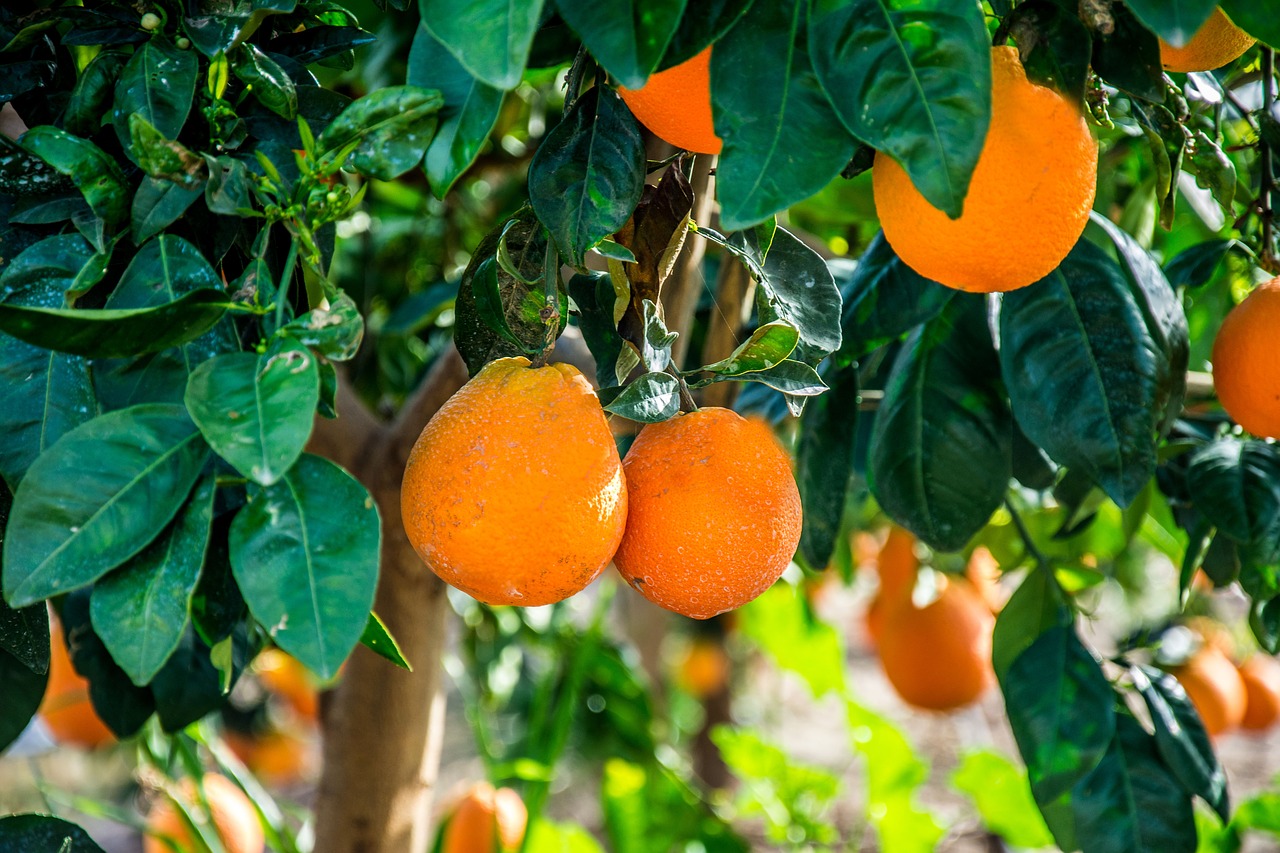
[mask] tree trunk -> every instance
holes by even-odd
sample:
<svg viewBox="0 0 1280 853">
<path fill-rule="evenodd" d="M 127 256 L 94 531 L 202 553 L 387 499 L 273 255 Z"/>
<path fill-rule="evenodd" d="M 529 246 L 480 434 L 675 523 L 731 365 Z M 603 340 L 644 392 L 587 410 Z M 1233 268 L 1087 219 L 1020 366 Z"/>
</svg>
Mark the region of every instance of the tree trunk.
<svg viewBox="0 0 1280 853">
<path fill-rule="evenodd" d="M 344 384 L 339 393 L 340 419 L 318 422 L 310 448 L 348 468 L 372 493 L 382 518 L 381 568 L 375 608 L 415 670 L 410 674 L 360 646 L 347 662 L 341 680 L 329 698 L 323 715 L 324 765 L 316 807 L 316 853 L 418 853 L 428 848 L 430 811 L 442 743 L 445 706 L 441 664 L 446 642 L 449 608 L 444 584 L 422 564 L 404 534 L 400 510 L 400 482 L 409 450 L 428 419 L 468 378 L 462 360 L 452 348 L 433 367 L 422 386 L 390 426 L 378 422 Z"/>
</svg>

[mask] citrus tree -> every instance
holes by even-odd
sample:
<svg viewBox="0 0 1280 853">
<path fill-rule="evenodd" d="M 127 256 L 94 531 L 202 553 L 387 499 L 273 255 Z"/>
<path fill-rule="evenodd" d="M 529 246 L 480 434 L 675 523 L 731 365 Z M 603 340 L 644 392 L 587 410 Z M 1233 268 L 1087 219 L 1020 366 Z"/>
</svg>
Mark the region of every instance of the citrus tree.
<svg viewBox="0 0 1280 853">
<path fill-rule="evenodd" d="M 879 511 L 899 527 L 882 546 L 878 640 L 889 680 L 913 705 L 949 711 L 997 680 L 1042 824 L 1062 850 L 1190 850 L 1232 833 L 1197 819 L 1196 798 L 1229 822 L 1233 814 L 1210 734 L 1220 727 L 1193 685 L 1210 680 L 1204 659 L 1168 660 L 1148 630 L 1103 643 L 1083 638 L 1089 592 L 1109 575 L 1125 581 L 1144 547 L 1180 566 L 1164 594 L 1171 620 L 1194 598 L 1196 578 L 1244 592 L 1256 645 L 1280 651 L 1280 395 L 1271 329 L 1279 270 L 1273 214 L 1280 3 L 1264 0 L 944 2 L 940 0 L 419 2 L 388 0 L 379 11 L 396 75 L 360 73 L 355 56 L 375 39 L 350 12 L 327 0 L 99 2 L 2 11 L 0 178 L 0 519 L 3 525 L 0 745 L 14 741 L 51 691 L 62 640 L 106 730 L 144 745 L 149 760 L 192 777 L 158 819 L 171 844 L 218 847 L 182 801 L 212 800 L 223 777 L 200 778 L 200 749 L 221 756 L 204 723 L 263 650 L 282 650 L 334 688 L 324 714 L 325 766 L 316 811 L 315 850 L 423 850 L 442 719 L 441 663 L 450 611 L 442 579 L 488 606 L 462 605 L 477 720 L 494 709 L 491 673 L 509 647 L 541 660 L 541 678 L 507 694 L 524 734 L 513 755 L 485 747 L 494 780 L 521 782 L 525 800 L 479 785 L 454 815 L 492 843 L 552 849 L 595 843 L 539 819 L 588 687 L 610 696 L 606 813 L 614 846 L 649 834 L 731 851 L 746 845 L 666 762 L 654 731 L 626 721 L 656 713 L 609 625 L 606 593 L 585 626 L 561 605 L 548 618 L 500 606 L 556 604 L 578 594 L 612 563 L 643 600 L 701 621 L 744 606 L 742 631 L 819 695 L 840 695 L 868 759 L 868 812 L 887 850 L 930 849 L 940 834 L 900 782 L 918 773 L 897 732 L 857 703 L 843 681 L 839 639 L 779 577 L 793 561 L 811 572 L 852 566 L 848 535 Z M 740 805 L 767 815 L 782 839 L 835 842 L 802 803 L 831 800 L 834 788 L 749 733 L 717 728 L 707 735 L 739 778 L 772 780 Z M 418 229 L 441 286 L 349 239 L 400 185 L 429 189 L 448 239 Z M 54 817 L 0 819 L 15 844 L 82 836 Z M 995 618 L 973 561 L 992 560 L 1017 588 Z M 928 584 L 950 617 L 940 626 L 912 603 Z M 949 658 L 956 635 L 984 654 Z M 717 269 L 715 298 L 702 299 L 701 275 Z M 297 838 L 271 830 L 273 847 L 299 850 Z M 398 277 L 370 285 L 360 263 Z"/>
</svg>

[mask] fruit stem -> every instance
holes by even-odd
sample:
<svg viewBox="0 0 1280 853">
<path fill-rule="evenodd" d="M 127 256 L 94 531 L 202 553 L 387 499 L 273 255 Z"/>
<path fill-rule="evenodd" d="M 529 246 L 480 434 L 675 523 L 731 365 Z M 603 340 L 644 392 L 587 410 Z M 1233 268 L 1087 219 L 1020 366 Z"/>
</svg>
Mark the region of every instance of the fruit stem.
<svg viewBox="0 0 1280 853">
<path fill-rule="evenodd" d="M 681 403 L 680 408 L 681 412 L 690 413 L 698 411 L 698 407 L 693 397 L 683 376 L 674 364 L 669 363 L 664 371 L 676 379 Z"/>
<path fill-rule="evenodd" d="M 1044 567 L 1048 566 L 1048 561 L 1044 554 L 1039 550 L 1019 513 L 1011 501 L 1006 496 L 1005 505 L 1010 514 L 1015 527 L 1024 543 L 1028 553 L 1034 560 L 1037 566 Z"/>
<path fill-rule="evenodd" d="M 578 97 L 581 89 L 582 82 L 584 78 L 589 57 L 585 44 L 579 47 L 566 78 L 566 92 L 563 112 L 567 115 Z"/>
</svg>

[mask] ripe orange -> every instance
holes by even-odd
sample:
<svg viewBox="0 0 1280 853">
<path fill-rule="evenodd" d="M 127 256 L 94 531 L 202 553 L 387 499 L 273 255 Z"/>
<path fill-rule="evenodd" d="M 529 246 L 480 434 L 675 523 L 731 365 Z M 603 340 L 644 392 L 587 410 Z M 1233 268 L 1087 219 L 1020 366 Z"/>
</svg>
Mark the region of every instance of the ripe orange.
<svg viewBox="0 0 1280 853">
<path fill-rule="evenodd" d="M 210 817 L 227 853 L 262 853 L 265 843 L 264 833 L 251 800 L 237 785 L 221 775 L 210 773 L 203 777 L 202 786 L 208 801 Z M 178 843 L 178 850 L 197 849 L 184 819 L 167 797 L 156 802 L 148 818 L 148 834 L 144 841 L 144 853 L 172 853 L 173 849 L 160 836 L 168 836 Z M 180 787 L 183 803 L 193 818 L 202 813 L 194 784 L 187 778 Z"/>
<path fill-rule="evenodd" d="M 427 565 L 445 581 L 488 604 L 544 605 L 558 602 L 582 590 L 600 574 L 616 550 L 626 524 L 628 498 L 621 462 L 596 394 L 578 369 L 563 363 L 532 369 L 525 358 L 504 358 L 488 364 L 434 415 L 411 450 L 402 485 L 402 516 L 408 538 Z"/>
<path fill-rule="evenodd" d="M 970 584 L 962 580 L 951 580 L 939 573 L 940 590 L 936 600 L 917 608 L 909 593 L 886 601 L 878 645 L 883 670 L 900 697 L 909 704 L 926 710 L 950 711 L 972 703 L 994 682 L 991 655 L 994 618 L 986 603 Z"/>
<path fill-rule="evenodd" d="M 442 853 L 488 853 L 495 850 L 495 841 L 499 842 L 501 851 L 513 851 L 519 848 L 524 838 L 528 817 L 526 807 L 516 792 L 508 788 L 496 789 L 486 781 L 473 786 L 458 804 L 444 831 Z"/>
<path fill-rule="evenodd" d="M 231 751 L 262 781 L 278 787 L 293 785 L 312 773 L 314 766 L 314 760 L 307 742 L 296 734 L 285 731 L 270 731 L 259 736 L 229 732 L 223 737 Z"/>
<path fill-rule="evenodd" d="M 978 292 L 1010 291 L 1030 284 L 1052 272 L 1073 247 L 1083 231 L 1094 200 L 1097 168 L 1097 147 L 1078 106 L 1055 91 L 1029 82 L 1014 47 L 995 47 L 992 54 L 992 121 L 960 217 L 954 220 L 930 204 L 914 187 L 906 172 L 890 157 L 877 153 L 872 170 L 874 200 L 886 238 L 900 258 L 919 274 L 956 289 Z"/>
<path fill-rule="evenodd" d="M 709 638 L 703 637 L 690 642 L 679 661 L 675 676 L 678 685 L 695 698 L 704 699 L 723 690 L 728 683 L 730 674 L 730 660 L 723 645 Z"/>
<path fill-rule="evenodd" d="M 1004 604 L 1006 597 L 999 583 L 1001 572 L 1000 566 L 989 550 L 983 546 L 978 546 L 971 555 L 966 567 L 965 576 L 994 614 L 999 612 Z"/>
<path fill-rule="evenodd" d="M 1247 692 L 1243 679 L 1229 658 L 1214 644 L 1206 643 L 1185 663 L 1171 670 L 1183 687 L 1200 716 L 1206 730 L 1211 735 L 1217 735 L 1238 727 L 1244 719 L 1247 702 Z"/>
<path fill-rule="evenodd" d="M 624 460 L 630 506 L 624 537 L 614 558 L 618 570 L 635 589 L 657 605 L 693 618 L 706 619 L 748 603 L 769 588 L 785 570 L 795 552 L 801 533 L 801 505 L 789 458 L 767 426 L 722 408 L 709 407 L 643 427 Z"/>
<path fill-rule="evenodd" d="M 115 738 L 112 732 L 98 716 L 89 697 L 89 682 L 77 673 L 63 639 L 62 632 L 55 623 L 52 630 L 48 684 L 38 713 L 55 741 L 61 744 L 72 744 L 91 748 L 113 742 Z"/>
<path fill-rule="evenodd" d="M 318 693 L 316 685 L 303 665 L 279 649 L 267 649 L 254 660 L 254 670 L 266 688 L 278 696 L 303 719 L 315 722 L 318 712 Z"/>
<path fill-rule="evenodd" d="M 1244 729 L 1258 731 L 1269 729 L 1280 719 L 1280 662 L 1268 655 L 1256 654 L 1238 669 L 1246 689 L 1246 709 L 1241 724 Z"/>
<path fill-rule="evenodd" d="M 723 143 L 715 133 L 712 117 L 709 70 L 711 51 L 710 45 L 690 60 L 652 75 L 644 86 L 636 90 L 619 87 L 618 93 L 638 120 L 655 135 L 674 146 L 696 153 L 719 154 Z"/>
<path fill-rule="evenodd" d="M 1243 428 L 1258 437 L 1280 438 L 1280 351 L 1275 346 L 1275 330 L 1280 327 L 1280 276 L 1255 288 L 1247 298 L 1229 312 L 1220 326 L 1212 351 L 1214 385 L 1219 399 L 1229 415 Z"/>
<path fill-rule="evenodd" d="M 915 537 L 904 528 L 891 525 L 886 539 L 874 561 L 879 575 L 879 588 L 869 604 L 864 616 L 867 633 L 873 644 L 878 642 L 883 626 L 884 615 L 889 606 L 885 603 L 910 596 L 914 586 L 920 563 L 915 551 Z"/>
<path fill-rule="evenodd" d="M 1255 43 L 1255 39 L 1236 26 L 1220 8 L 1215 8 L 1211 15 L 1185 46 L 1175 47 L 1160 39 L 1161 62 L 1166 70 L 1174 72 L 1208 71 L 1219 68 L 1238 58 Z"/>
</svg>

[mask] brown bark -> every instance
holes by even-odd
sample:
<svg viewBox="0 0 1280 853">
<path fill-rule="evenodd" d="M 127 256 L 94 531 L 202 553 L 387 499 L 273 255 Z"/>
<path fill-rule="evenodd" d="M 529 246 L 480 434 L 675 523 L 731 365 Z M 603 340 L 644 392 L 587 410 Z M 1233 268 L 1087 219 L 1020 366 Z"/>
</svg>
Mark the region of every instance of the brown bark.
<svg viewBox="0 0 1280 853">
<path fill-rule="evenodd" d="M 348 661 L 341 681 L 326 701 L 324 717 L 324 766 L 316 808 L 316 853 L 402 853 L 427 849 L 431 801 L 438 768 L 444 716 L 441 658 L 445 648 L 449 608 L 443 583 L 421 563 L 404 533 L 400 518 L 400 481 L 410 448 L 428 419 L 468 378 L 461 358 L 452 349 L 438 360 L 414 396 L 390 425 L 380 423 L 344 384 L 339 386 L 339 420 L 318 422 L 309 448 L 343 465 L 372 492 L 382 518 L 381 570 L 375 608 L 415 670 L 408 673 L 360 646 Z"/>
<path fill-rule="evenodd" d="M 706 241 L 691 234 L 687 239 L 672 275 L 662 290 L 663 315 L 668 328 L 681 334 L 672 347 L 674 363 L 682 367 L 689 344 L 689 332 L 704 282 L 702 263 L 705 255 Z M 717 157 L 701 156 L 695 160 L 691 182 L 695 200 L 691 218 L 696 222 L 708 225 L 715 209 L 713 186 L 711 176 Z"/>
<path fill-rule="evenodd" d="M 734 260 L 727 258 L 720 268 L 715 299 L 716 306 L 710 317 L 702 354 L 703 364 L 710 364 L 728 357 L 741 341 L 742 331 L 748 318 L 756 284 L 743 266 Z M 739 386 L 738 382 L 722 382 L 705 387 L 702 392 L 702 405 L 731 407 Z"/>
</svg>

